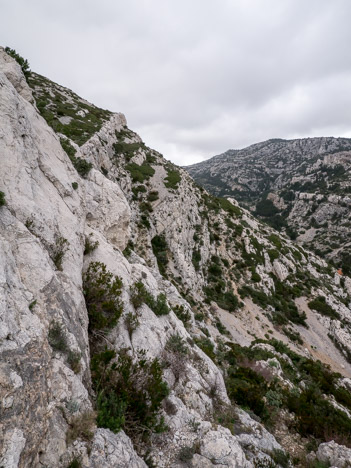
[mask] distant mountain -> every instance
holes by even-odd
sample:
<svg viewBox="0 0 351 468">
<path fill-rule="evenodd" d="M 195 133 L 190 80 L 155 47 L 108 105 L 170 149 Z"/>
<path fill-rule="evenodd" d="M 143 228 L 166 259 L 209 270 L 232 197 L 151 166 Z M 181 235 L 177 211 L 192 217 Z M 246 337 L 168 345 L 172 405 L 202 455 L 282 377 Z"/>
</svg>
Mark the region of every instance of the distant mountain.
<svg viewBox="0 0 351 468">
<path fill-rule="evenodd" d="M 346 271 L 350 273 L 351 255 L 351 139 L 345 138 L 322 137 L 290 140 L 274 139 L 253 145 L 241 150 L 231 150 L 205 161 L 185 168 L 198 183 L 217 196 L 234 197 L 242 204 L 275 228 L 285 231 L 298 242 L 333 261 Z"/>
</svg>

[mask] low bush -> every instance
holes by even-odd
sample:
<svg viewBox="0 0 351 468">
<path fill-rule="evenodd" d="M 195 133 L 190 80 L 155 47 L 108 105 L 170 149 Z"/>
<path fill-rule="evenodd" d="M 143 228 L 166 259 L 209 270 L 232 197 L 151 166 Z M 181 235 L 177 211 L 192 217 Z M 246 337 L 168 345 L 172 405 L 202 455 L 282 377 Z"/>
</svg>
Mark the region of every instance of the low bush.
<svg viewBox="0 0 351 468">
<path fill-rule="evenodd" d="M 6 205 L 5 195 L 4 192 L 0 191 L 0 207 Z"/>
<path fill-rule="evenodd" d="M 149 202 L 153 202 L 159 199 L 159 195 L 158 191 L 152 191 L 148 194 L 147 199 Z"/>
<path fill-rule="evenodd" d="M 184 355 L 188 354 L 188 347 L 186 343 L 182 337 L 178 334 L 177 333 L 172 335 L 171 335 L 169 339 L 167 340 L 165 348 L 169 351 L 174 353 Z"/>
<path fill-rule="evenodd" d="M 275 206 L 271 200 L 267 199 L 266 200 L 262 200 L 256 204 L 256 214 L 263 217 L 271 217 L 278 213 L 279 211 Z"/>
<path fill-rule="evenodd" d="M 92 357 L 91 364 L 92 380 L 96 394 L 97 416 L 97 423 L 99 427 L 107 428 L 115 432 L 123 429 L 132 440 L 148 438 L 152 432 L 161 432 L 166 429 L 163 419 L 160 415 L 162 401 L 168 395 L 169 391 L 167 384 L 162 380 L 162 369 L 157 359 L 151 360 L 146 359 L 145 352 L 141 351 L 136 362 L 122 349 L 117 357 L 115 351 L 107 349 Z"/>
<path fill-rule="evenodd" d="M 96 421 L 96 414 L 92 411 L 87 411 L 76 416 L 72 419 L 69 425 L 70 426 L 66 434 L 66 442 L 68 445 L 77 440 L 77 439 L 81 439 L 89 442 L 92 440 L 94 433 L 94 428 Z"/>
<path fill-rule="evenodd" d="M 141 166 L 135 163 L 130 163 L 124 167 L 130 172 L 132 180 L 133 183 L 137 182 L 142 183 L 154 175 L 155 171 L 149 164 L 145 163 L 144 162 Z"/>
<path fill-rule="evenodd" d="M 92 262 L 83 276 L 83 291 L 89 318 L 89 330 L 111 329 L 117 324 L 118 320 L 122 313 L 123 305 L 120 298 L 122 291 L 122 280 L 107 270 L 106 265 L 100 262 Z"/>
<path fill-rule="evenodd" d="M 263 420 L 268 420 L 269 414 L 265 404 L 264 397 L 268 389 L 265 379 L 250 368 L 243 367 L 239 367 L 236 369 L 230 368 L 228 372 L 228 376 L 226 381 L 228 396 L 239 405 L 248 408 Z"/>
<path fill-rule="evenodd" d="M 166 188 L 177 189 L 178 185 L 181 180 L 181 176 L 179 171 L 175 169 L 168 169 L 167 167 L 167 175 L 164 183 Z"/>
<path fill-rule="evenodd" d="M 67 361 L 72 370 L 77 374 L 80 372 L 81 368 L 81 353 L 77 351 L 71 351 L 71 349 L 68 353 L 67 357 Z"/>
<path fill-rule="evenodd" d="M 85 238 L 84 255 L 87 255 L 94 251 L 97 247 L 98 247 L 99 243 L 98 241 L 92 242 L 90 236 Z"/>
<path fill-rule="evenodd" d="M 200 250 L 195 249 L 192 254 L 192 262 L 194 267 L 196 271 L 199 271 L 200 268 L 201 254 Z"/>
<path fill-rule="evenodd" d="M 66 356 L 67 362 L 73 371 L 77 374 L 81 371 L 81 353 L 77 351 L 70 350 L 68 343 L 67 337 L 62 325 L 55 321 L 50 324 L 48 335 L 48 340 L 50 345 L 54 351 L 60 352 Z"/>
<path fill-rule="evenodd" d="M 50 255 L 53 262 L 58 270 L 62 271 L 62 266 L 63 258 L 68 248 L 68 240 L 64 238 L 61 236 L 55 236 L 55 243 L 51 248 Z"/>
<path fill-rule="evenodd" d="M 152 238 L 151 243 L 153 252 L 156 258 L 160 273 L 164 276 L 167 277 L 166 271 L 168 262 L 168 245 L 165 238 L 165 234 L 160 234 L 162 235 L 157 235 Z"/>
<path fill-rule="evenodd" d="M 159 316 L 169 314 L 170 310 L 168 306 L 165 294 L 161 293 L 158 295 L 156 299 L 154 297 L 145 287 L 141 281 L 135 283 L 131 289 L 130 294 L 131 302 L 136 309 L 145 303 L 155 314 Z"/>
<path fill-rule="evenodd" d="M 323 315 L 327 316 L 333 319 L 340 319 L 340 315 L 326 302 L 326 298 L 322 296 L 318 296 L 318 297 L 308 303 L 309 308 L 318 312 Z"/>
<path fill-rule="evenodd" d="M 174 305 L 176 306 L 172 306 L 172 308 L 177 317 L 182 321 L 185 326 L 187 326 L 191 320 L 191 315 L 189 311 L 185 309 L 183 305 Z"/>
<path fill-rule="evenodd" d="M 53 350 L 58 351 L 64 353 L 69 350 L 68 349 L 68 345 L 66 335 L 62 327 L 62 325 L 55 321 L 50 324 L 48 335 L 48 339 L 49 343 Z"/>
<path fill-rule="evenodd" d="M 91 163 L 82 158 L 78 157 L 75 156 L 76 152 L 76 150 L 67 139 L 61 138 L 60 137 L 60 142 L 62 147 L 66 153 L 69 157 L 74 167 L 81 177 L 86 178 L 93 166 Z"/>
</svg>

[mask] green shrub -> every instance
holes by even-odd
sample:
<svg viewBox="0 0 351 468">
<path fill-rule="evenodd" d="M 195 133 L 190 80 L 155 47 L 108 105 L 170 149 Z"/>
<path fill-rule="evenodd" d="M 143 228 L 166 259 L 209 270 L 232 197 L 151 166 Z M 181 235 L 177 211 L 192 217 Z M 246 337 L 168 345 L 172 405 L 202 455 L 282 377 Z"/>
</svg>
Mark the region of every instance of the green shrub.
<svg viewBox="0 0 351 468">
<path fill-rule="evenodd" d="M 87 255 L 92 252 L 98 247 L 99 243 L 98 241 L 92 242 L 89 235 L 89 237 L 86 237 L 85 240 L 84 255 Z"/>
<path fill-rule="evenodd" d="M 345 413 L 340 410 L 335 408 L 325 399 L 316 385 L 310 385 L 307 389 L 303 390 L 300 394 L 291 392 L 286 396 L 286 404 L 289 411 L 295 412 L 298 422 L 298 429 L 300 434 L 305 437 L 312 436 L 324 440 L 328 433 L 334 437 L 339 436 L 350 439 L 351 435 L 351 420 L 347 417 Z"/>
<path fill-rule="evenodd" d="M 111 329 L 117 324 L 118 320 L 122 313 L 123 307 L 120 297 L 122 292 L 122 280 L 118 277 L 114 275 L 106 269 L 106 265 L 100 262 L 92 262 L 83 276 L 83 291 L 89 318 L 89 330 Z"/>
<path fill-rule="evenodd" d="M 170 311 L 170 310 L 167 304 L 166 296 L 164 293 L 160 293 L 157 297 L 156 303 L 152 310 L 153 310 L 155 314 L 159 316 L 163 315 L 167 315 Z"/>
<path fill-rule="evenodd" d="M 188 354 L 188 348 L 185 341 L 184 340 L 178 333 L 171 335 L 169 339 L 167 341 L 165 348 L 169 351 L 174 353 L 179 354 L 185 355 Z"/>
<path fill-rule="evenodd" d="M 151 309 L 150 304 L 154 303 L 154 298 L 150 292 L 145 288 L 144 284 L 140 281 L 137 281 L 132 287 L 130 291 L 130 298 L 131 302 L 136 309 L 140 307 L 141 307 L 142 304 L 146 303 Z"/>
<path fill-rule="evenodd" d="M 160 273 L 164 276 L 167 277 L 166 271 L 168 262 L 168 246 L 164 234 L 160 234 L 162 235 L 157 235 L 152 238 L 151 243 L 153 252 L 156 258 Z"/>
<path fill-rule="evenodd" d="M 268 420 L 269 414 L 264 401 L 264 397 L 268 389 L 265 379 L 250 368 L 242 367 L 235 369 L 232 366 L 228 371 L 228 376 L 226 380 L 228 395 L 231 399 L 241 406 L 248 408 L 261 418 Z"/>
<path fill-rule="evenodd" d="M 160 413 L 162 401 L 169 393 L 168 386 L 162 379 L 162 369 L 157 359 L 151 360 L 146 359 L 144 352 L 140 352 L 136 362 L 122 349 L 117 357 L 115 351 L 107 349 L 93 356 L 91 361 L 92 381 L 97 397 L 97 423 L 99 427 L 107 428 L 115 432 L 123 429 L 134 441 L 139 438 L 148 438 L 152 432 L 161 432 L 166 429 Z"/>
<path fill-rule="evenodd" d="M 271 454 L 271 456 L 273 460 L 275 463 L 283 468 L 289 468 L 290 466 L 290 458 L 288 454 L 287 454 L 282 450 L 278 449 L 274 449 Z"/>
<path fill-rule="evenodd" d="M 113 144 L 113 148 L 116 156 L 121 155 L 119 154 L 124 154 L 125 157 L 128 162 L 141 148 L 145 148 L 145 144 L 143 143 L 138 142 L 128 143 L 119 141 L 119 142 Z"/>
<path fill-rule="evenodd" d="M 55 243 L 51 248 L 51 250 L 50 255 L 53 262 L 58 270 L 62 271 L 62 266 L 63 258 L 68 248 L 68 243 L 67 239 L 66 239 L 61 236 L 55 236 Z"/>
<path fill-rule="evenodd" d="M 126 248 L 123 251 L 123 255 L 128 259 L 131 254 L 131 253 L 134 249 L 134 243 L 130 240 L 128 240 Z"/>
<path fill-rule="evenodd" d="M 68 139 L 60 138 L 60 142 L 62 147 L 66 153 L 69 157 L 73 165 L 81 177 L 85 178 L 93 167 L 93 165 L 87 161 L 79 157 L 75 157 L 76 151 L 77 150 L 73 147 Z"/>
<path fill-rule="evenodd" d="M 76 351 L 71 351 L 71 349 L 68 353 L 67 357 L 67 361 L 69 365 L 74 372 L 76 374 L 78 374 L 80 372 L 81 368 L 81 353 Z"/>
<path fill-rule="evenodd" d="M 280 251 L 282 247 L 282 244 L 279 236 L 275 234 L 271 234 L 268 238 L 269 241 Z"/>
<path fill-rule="evenodd" d="M 209 357 L 213 360 L 215 361 L 216 357 L 216 355 L 214 349 L 214 345 L 210 339 L 208 338 L 195 338 L 194 340 L 197 346 Z"/>
<path fill-rule="evenodd" d="M 68 345 L 66 335 L 62 327 L 62 325 L 55 321 L 50 324 L 48 335 L 48 339 L 49 343 L 53 350 L 58 351 L 64 353 L 68 351 Z"/>
<path fill-rule="evenodd" d="M 194 267 L 196 271 L 199 271 L 200 268 L 201 254 L 200 250 L 197 250 L 195 249 L 192 254 L 192 262 Z"/>
<path fill-rule="evenodd" d="M 225 198 L 215 197 L 209 194 L 204 194 L 203 197 L 204 202 L 208 210 L 215 211 L 216 214 L 220 212 L 221 209 L 225 211 L 231 215 L 235 217 L 242 217 L 242 212 L 240 208 L 234 205 L 228 200 Z"/>
<path fill-rule="evenodd" d="M 261 277 L 258 273 L 254 271 L 252 274 L 251 278 L 253 282 L 259 282 L 261 281 Z"/>
<path fill-rule="evenodd" d="M 166 168 L 167 170 L 167 175 L 165 179 L 165 186 L 166 188 L 177 189 L 178 185 L 181 180 L 181 176 L 178 170 Z"/>
<path fill-rule="evenodd" d="M 177 317 L 182 321 L 185 326 L 187 326 L 191 320 L 191 315 L 189 311 L 185 309 L 183 305 L 174 305 L 176 306 L 172 306 L 172 308 Z"/>
<path fill-rule="evenodd" d="M 64 138 L 60 138 L 60 142 L 62 147 L 71 160 L 72 157 L 73 159 L 77 151 L 76 150 L 72 145 L 69 140 Z"/>
<path fill-rule="evenodd" d="M 323 315 L 327 316 L 333 319 L 340 319 L 340 315 L 326 302 L 326 298 L 322 296 L 318 296 L 318 297 L 308 303 L 309 308 L 314 310 L 318 312 Z"/>
<path fill-rule="evenodd" d="M 158 191 L 151 191 L 148 195 L 147 199 L 150 203 L 151 202 L 155 201 L 159 199 L 159 195 Z"/>
<path fill-rule="evenodd" d="M 262 200 L 256 204 L 256 214 L 263 217 L 271 217 L 278 213 L 279 211 L 275 206 L 271 200 L 267 199 L 266 200 Z"/>
<path fill-rule="evenodd" d="M 136 200 L 137 198 L 139 193 L 146 193 L 147 191 L 145 185 L 137 185 L 132 187 L 132 191 L 135 198 Z"/>
<path fill-rule="evenodd" d="M 29 310 L 33 310 L 33 309 L 37 303 L 37 300 L 36 299 L 34 300 L 30 303 L 28 307 L 29 307 Z"/>
<path fill-rule="evenodd" d="M 79 157 L 75 157 L 72 161 L 75 168 L 81 177 L 86 178 L 91 169 L 92 169 L 93 165 L 89 162 Z"/>
<path fill-rule="evenodd" d="M 146 290 L 145 286 L 140 281 L 135 283 L 131 289 L 130 293 L 131 297 L 131 302 L 136 309 L 145 303 L 155 314 L 159 316 L 168 314 L 170 311 L 169 307 L 168 307 L 165 294 L 161 293 L 156 297 L 156 300 L 150 292 Z"/>
<path fill-rule="evenodd" d="M 48 340 L 50 345 L 54 351 L 58 351 L 65 355 L 66 355 L 67 363 L 76 374 L 80 372 L 81 368 L 81 363 L 80 365 L 81 357 L 81 353 L 77 351 L 73 351 L 69 349 L 66 333 L 63 329 L 62 325 L 55 321 L 50 324 L 48 335 Z"/>
<path fill-rule="evenodd" d="M 137 182 L 142 183 L 154 175 L 155 171 L 149 164 L 145 163 L 144 162 L 141 166 L 135 163 L 131 163 L 125 166 L 125 168 L 130 172 L 133 183 Z"/>
<path fill-rule="evenodd" d="M 76 182 L 72 182 L 72 188 L 75 190 L 79 189 L 78 188 L 78 183 Z"/>
<path fill-rule="evenodd" d="M 139 204 L 139 208 L 141 212 L 149 212 L 149 213 L 153 212 L 153 210 L 152 205 L 148 202 L 142 202 Z"/>
<path fill-rule="evenodd" d="M 182 462 L 189 462 L 193 457 L 195 453 L 195 451 L 194 447 L 190 447 L 186 446 L 180 449 L 177 458 Z"/>
<path fill-rule="evenodd" d="M 76 416 L 70 421 L 69 426 L 70 426 L 66 434 L 66 440 L 67 446 L 78 439 L 81 439 L 89 442 L 93 439 L 96 414 L 92 411 L 87 411 Z"/>
<path fill-rule="evenodd" d="M 274 260 L 279 258 L 279 252 L 275 249 L 269 249 L 268 252 L 269 257 L 271 262 L 273 263 Z"/>
<path fill-rule="evenodd" d="M 81 468 L 82 466 L 81 460 L 78 458 L 74 458 L 69 464 L 68 466 L 67 464 L 67 468 Z"/>
<path fill-rule="evenodd" d="M 64 135 L 79 145 L 84 144 L 90 137 L 98 132 L 105 121 L 109 119 L 112 114 L 111 112 L 98 108 L 88 103 L 67 88 L 63 94 L 62 87 L 42 76 L 32 73 L 27 80 L 32 89 L 37 105 L 38 109 L 42 116 L 55 132 Z M 64 124 L 60 120 L 62 116 L 70 117 L 69 123 Z M 80 111 L 85 111 L 82 116 Z"/>
<path fill-rule="evenodd" d="M 6 203 L 5 196 L 4 192 L 0 191 L 0 207 L 5 205 Z"/>
</svg>

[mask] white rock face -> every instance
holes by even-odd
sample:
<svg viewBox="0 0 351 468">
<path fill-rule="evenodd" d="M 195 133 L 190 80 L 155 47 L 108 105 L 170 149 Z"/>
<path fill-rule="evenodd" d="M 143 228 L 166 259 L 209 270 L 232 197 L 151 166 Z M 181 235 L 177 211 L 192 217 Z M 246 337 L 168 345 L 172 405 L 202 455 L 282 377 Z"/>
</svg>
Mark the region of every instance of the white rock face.
<svg viewBox="0 0 351 468">
<path fill-rule="evenodd" d="M 230 468 L 250 468 L 254 465 L 247 461 L 245 454 L 239 443 L 237 441 L 232 435 L 228 429 L 222 428 L 216 431 L 209 431 L 202 440 L 200 448 L 200 454 L 207 459 L 212 461 L 213 465 L 222 466 Z"/>
<path fill-rule="evenodd" d="M 106 429 L 98 429 L 95 434 L 89 461 L 89 468 L 124 468 L 128 467 L 135 468 L 147 468 L 146 463 L 135 453 L 131 441 L 122 430 L 117 435 Z"/>
<path fill-rule="evenodd" d="M 6 54 L 4 48 L 0 46 L 1 64 L 1 70 L 12 84 L 18 93 L 26 100 L 32 103 L 34 102 L 31 89 L 28 85 L 24 76 L 21 72 L 21 68 L 19 64 L 13 58 Z"/>
<path fill-rule="evenodd" d="M 339 445 L 333 441 L 327 443 L 323 443 L 319 445 L 317 453 L 317 460 L 325 462 L 329 462 L 332 467 L 340 468 L 344 468 L 351 467 L 351 449 L 341 445 Z"/>
</svg>

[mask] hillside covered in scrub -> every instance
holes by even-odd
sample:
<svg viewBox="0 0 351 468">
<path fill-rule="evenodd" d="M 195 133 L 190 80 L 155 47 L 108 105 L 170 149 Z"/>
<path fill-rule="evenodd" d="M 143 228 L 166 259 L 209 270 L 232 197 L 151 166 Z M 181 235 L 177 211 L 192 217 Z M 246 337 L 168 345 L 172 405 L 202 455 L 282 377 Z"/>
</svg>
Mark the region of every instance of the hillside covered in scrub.
<svg viewBox="0 0 351 468">
<path fill-rule="evenodd" d="M 0 467 L 87 467 L 233 468 L 346 466 L 351 457 L 351 278 L 339 274 L 330 264 L 257 219 L 233 199 L 217 198 L 196 184 L 186 171 L 172 164 L 128 128 L 125 115 L 99 109 L 67 89 L 27 70 L 24 76 L 15 51 L 0 49 L 0 148 L 2 175 L 0 182 L 0 286 L 1 290 L 0 365 Z"/>
<path fill-rule="evenodd" d="M 198 183 L 204 186 L 213 194 L 227 197 L 231 195 L 261 219 L 280 231 L 285 232 L 300 244 L 331 261 L 346 274 L 350 274 L 351 244 L 351 138 L 309 138 L 293 140 L 284 140 L 276 139 L 256 144 L 241 150 L 231 150 L 205 161 L 186 168 Z"/>
</svg>

